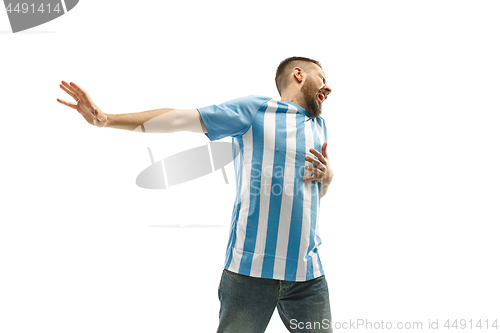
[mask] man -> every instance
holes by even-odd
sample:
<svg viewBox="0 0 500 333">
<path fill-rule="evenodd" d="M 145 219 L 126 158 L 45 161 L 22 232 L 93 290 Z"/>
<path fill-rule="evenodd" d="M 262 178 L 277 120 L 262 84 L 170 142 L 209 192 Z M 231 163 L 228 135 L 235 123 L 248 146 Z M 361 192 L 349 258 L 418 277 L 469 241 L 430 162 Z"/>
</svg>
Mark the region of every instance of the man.
<svg viewBox="0 0 500 333">
<path fill-rule="evenodd" d="M 225 264 L 219 287 L 220 312 L 218 332 L 264 332 L 276 307 L 281 318 L 288 330 L 292 332 L 332 331 L 328 289 L 317 249 L 321 242 L 317 225 L 321 197 L 325 195 L 333 176 L 326 150 L 327 132 L 324 119 L 320 117 L 323 102 L 331 92 L 319 62 L 305 57 L 290 57 L 281 62 L 276 73 L 276 84 L 282 101 L 260 96 L 250 96 L 203 108 L 187 110 L 163 109 L 127 114 L 107 114 L 102 112 L 90 98 L 89 94 L 76 84 L 63 81 L 60 87 L 75 99 L 76 103 L 57 100 L 61 103 L 77 110 L 90 124 L 127 130 L 170 133 L 181 131 L 204 133 L 211 141 L 231 136 L 239 152 L 234 161 L 237 188 Z"/>
</svg>

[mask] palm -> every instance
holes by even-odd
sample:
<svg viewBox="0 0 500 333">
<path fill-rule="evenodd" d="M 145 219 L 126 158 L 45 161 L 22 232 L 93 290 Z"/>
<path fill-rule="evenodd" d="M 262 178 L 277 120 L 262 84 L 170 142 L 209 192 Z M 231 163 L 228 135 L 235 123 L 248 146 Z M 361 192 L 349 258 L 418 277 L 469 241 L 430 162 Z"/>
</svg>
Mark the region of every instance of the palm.
<svg viewBox="0 0 500 333">
<path fill-rule="evenodd" d="M 76 102 L 70 102 L 59 99 L 57 99 L 60 103 L 70 107 L 77 110 L 84 118 L 89 124 L 97 126 L 105 126 L 107 121 L 107 117 L 97 106 L 92 100 L 87 92 L 73 82 L 69 84 L 63 80 L 60 87 L 72 97 L 74 98 Z"/>
</svg>

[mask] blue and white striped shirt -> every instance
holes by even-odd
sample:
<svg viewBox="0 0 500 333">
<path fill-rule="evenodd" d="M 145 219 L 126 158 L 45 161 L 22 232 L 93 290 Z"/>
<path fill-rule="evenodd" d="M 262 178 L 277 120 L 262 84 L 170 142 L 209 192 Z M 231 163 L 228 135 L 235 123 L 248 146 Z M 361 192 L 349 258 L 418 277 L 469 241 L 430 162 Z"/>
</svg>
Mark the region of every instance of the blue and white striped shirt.
<svg viewBox="0 0 500 333">
<path fill-rule="evenodd" d="M 306 165 L 313 165 L 305 160 L 306 155 L 318 159 L 308 149 L 313 148 L 320 152 L 322 144 L 327 140 L 327 133 L 324 119 L 318 116 L 313 120 L 305 109 L 291 102 L 282 102 L 267 97 L 255 96 L 248 96 L 217 105 L 210 106 L 198 109 L 207 131 L 206 136 L 212 141 L 231 136 L 234 144 L 239 147 L 239 153 L 234 161 L 236 185 L 236 197 L 233 210 L 229 241 L 226 252 L 225 269 L 248 276 L 293 281 L 304 281 L 319 277 L 324 274 L 317 247 L 321 244 L 318 227 L 321 190 L 321 184 L 316 181 L 303 182 L 304 174 L 310 177 L 311 171 L 305 169 Z"/>
</svg>

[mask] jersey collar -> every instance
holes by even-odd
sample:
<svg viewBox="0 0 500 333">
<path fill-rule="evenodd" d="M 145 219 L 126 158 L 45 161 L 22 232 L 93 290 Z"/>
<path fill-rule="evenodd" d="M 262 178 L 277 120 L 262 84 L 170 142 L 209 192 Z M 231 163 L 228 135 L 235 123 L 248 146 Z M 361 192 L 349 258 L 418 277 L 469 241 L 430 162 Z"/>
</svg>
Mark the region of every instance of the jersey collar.
<svg viewBox="0 0 500 333">
<path fill-rule="evenodd" d="M 303 114 L 308 117 L 312 119 L 312 118 L 308 112 L 305 109 L 298 105 L 292 102 L 288 101 L 282 101 L 282 103 L 287 103 L 285 104 L 291 105 L 296 107 L 299 113 Z"/>
</svg>

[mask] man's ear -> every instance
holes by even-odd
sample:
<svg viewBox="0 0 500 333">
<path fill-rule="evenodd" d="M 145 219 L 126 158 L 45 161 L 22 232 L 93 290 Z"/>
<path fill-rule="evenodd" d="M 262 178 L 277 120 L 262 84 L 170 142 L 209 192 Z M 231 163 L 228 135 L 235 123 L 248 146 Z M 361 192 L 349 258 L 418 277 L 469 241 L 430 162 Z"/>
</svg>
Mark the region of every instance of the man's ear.
<svg viewBox="0 0 500 333">
<path fill-rule="evenodd" d="M 305 79 L 305 72 L 302 68 L 298 67 L 295 67 L 293 71 L 293 76 L 297 83 L 302 83 Z"/>
</svg>

